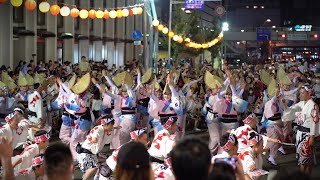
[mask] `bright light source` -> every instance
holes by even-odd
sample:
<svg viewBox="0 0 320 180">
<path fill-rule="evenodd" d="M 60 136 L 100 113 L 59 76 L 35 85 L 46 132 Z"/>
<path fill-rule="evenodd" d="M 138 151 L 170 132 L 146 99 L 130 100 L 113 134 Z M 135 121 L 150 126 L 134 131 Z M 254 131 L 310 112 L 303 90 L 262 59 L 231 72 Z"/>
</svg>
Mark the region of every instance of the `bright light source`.
<svg viewBox="0 0 320 180">
<path fill-rule="evenodd" d="M 251 7 L 247 6 L 245 7 L 248 9 Z"/>
<path fill-rule="evenodd" d="M 271 19 L 267 19 L 266 22 L 271 22 Z"/>
<path fill-rule="evenodd" d="M 281 37 L 284 38 L 287 36 L 284 34 L 282 34 Z"/>
<path fill-rule="evenodd" d="M 197 27 L 200 28 L 199 24 Z"/>
<path fill-rule="evenodd" d="M 257 6 L 253 6 L 254 9 L 257 9 L 259 7 Z"/>
<path fill-rule="evenodd" d="M 190 14 L 193 12 L 189 10 L 185 10 L 185 13 Z"/>
<path fill-rule="evenodd" d="M 241 42 L 237 42 L 237 45 L 241 44 L 239 43 Z"/>
<path fill-rule="evenodd" d="M 215 30 L 211 29 L 210 31 L 213 32 Z"/>
<path fill-rule="evenodd" d="M 229 29 L 229 24 L 226 22 L 225 21 L 222 25 L 222 31 L 228 31 Z"/>
<path fill-rule="evenodd" d="M 240 62 L 240 59 L 237 59 L 237 62 Z"/>
<path fill-rule="evenodd" d="M 185 11 L 185 8 L 181 8 L 182 11 Z"/>
<path fill-rule="evenodd" d="M 246 31 L 242 29 L 241 32 L 242 32 Z"/>
<path fill-rule="evenodd" d="M 314 38 L 318 38 L 318 34 L 314 34 Z"/>
<path fill-rule="evenodd" d="M 272 28 L 276 28 L 276 26 L 272 26 Z"/>
<path fill-rule="evenodd" d="M 261 9 L 264 9 L 266 7 L 262 6 L 261 5 Z"/>
</svg>

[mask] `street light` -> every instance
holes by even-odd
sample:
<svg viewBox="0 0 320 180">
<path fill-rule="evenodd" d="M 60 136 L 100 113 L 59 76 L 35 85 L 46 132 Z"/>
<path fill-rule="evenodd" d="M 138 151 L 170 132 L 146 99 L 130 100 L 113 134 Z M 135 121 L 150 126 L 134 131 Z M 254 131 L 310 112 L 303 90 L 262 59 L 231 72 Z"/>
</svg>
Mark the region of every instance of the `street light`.
<svg viewBox="0 0 320 180">
<path fill-rule="evenodd" d="M 223 22 L 222 27 L 222 31 L 229 31 L 229 24 L 227 22 Z"/>
<path fill-rule="evenodd" d="M 266 22 L 271 22 L 271 19 L 267 19 Z"/>
</svg>

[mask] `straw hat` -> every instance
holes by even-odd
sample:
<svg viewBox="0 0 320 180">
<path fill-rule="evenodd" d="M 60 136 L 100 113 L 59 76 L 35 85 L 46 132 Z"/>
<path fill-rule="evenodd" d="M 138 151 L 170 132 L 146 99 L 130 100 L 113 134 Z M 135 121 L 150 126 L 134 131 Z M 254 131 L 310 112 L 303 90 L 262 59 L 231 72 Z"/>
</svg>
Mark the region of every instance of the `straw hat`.
<svg viewBox="0 0 320 180">
<path fill-rule="evenodd" d="M 280 66 L 277 73 L 277 80 L 282 84 L 287 85 L 291 85 L 292 83 L 292 82 L 283 68 Z"/>
<path fill-rule="evenodd" d="M 122 85 L 122 81 L 124 78 L 124 83 L 128 85 L 130 87 L 132 87 L 133 84 L 131 75 L 126 71 L 124 71 L 122 72 L 117 74 L 113 79 L 114 82 L 118 87 Z"/>
<path fill-rule="evenodd" d="M 267 85 L 269 84 L 271 80 L 271 76 L 270 75 L 266 70 L 262 69 L 260 72 L 260 78 L 263 83 Z"/>
<path fill-rule="evenodd" d="M 169 86 L 167 83 L 164 88 L 163 93 L 165 95 L 171 95 L 171 91 Z"/>
<path fill-rule="evenodd" d="M 152 77 L 153 73 L 152 70 L 154 69 L 151 68 L 150 67 L 142 77 L 141 83 L 144 84 L 148 82 L 149 82 L 149 81 Z"/>
<path fill-rule="evenodd" d="M 272 97 L 277 95 L 277 90 L 278 92 L 277 88 L 277 84 L 275 79 L 273 77 L 272 79 L 268 85 L 268 90 L 267 88 L 268 92 L 268 94 L 271 98 Z"/>
<path fill-rule="evenodd" d="M 38 74 L 37 71 L 34 77 L 34 83 L 36 83 L 43 84 L 43 83 L 45 80 L 44 76 L 40 74 Z"/>
<path fill-rule="evenodd" d="M 16 82 L 6 73 L 8 72 L 2 72 L 2 79 L 3 83 L 4 83 L 10 88 L 8 89 L 12 89 L 11 90 L 16 88 L 18 86 L 14 83 Z"/>
<path fill-rule="evenodd" d="M 32 76 L 28 74 L 26 74 L 27 85 L 29 86 L 33 86 L 34 84 L 34 80 Z"/>
<path fill-rule="evenodd" d="M 76 74 L 75 73 L 69 81 L 68 84 L 68 88 L 71 89 L 74 85 L 77 78 Z"/>
<path fill-rule="evenodd" d="M 18 85 L 21 86 L 27 86 L 28 84 L 26 77 L 24 73 L 20 71 L 19 74 L 18 81 Z"/>
<path fill-rule="evenodd" d="M 91 79 L 90 74 L 91 73 L 87 73 L 83 76 L 82 76 L 80 80 L 73 86 L 71 90 L 76 94 L 80 94 L 87 90 L 90 84 Z"/>
<path fill-rule="evenodd" d="M 2 88 L 7 87 L 8 87 L 6 84 L 1 81 L 0 82 L 0 90 L 2 90 Z"/>
<path fill-rule="evenodd" d="M 161 90 L 162 90 L 160 84 L 158 82 L 156 77 L 154 77 L 154 87 L 156 91 Z"/>
<path fill-rule="evenodd" d="M 208 71 L 207 70 L 204 78 L 205 82 L 205 83 L 208 87 L 212 89 L 215 88 L 217 87 L 215 86 L 221 87 L 223 83 L 224 82 L 220 82 L 223 81 L 218 77 L 213 75 Z"/>
</svg>

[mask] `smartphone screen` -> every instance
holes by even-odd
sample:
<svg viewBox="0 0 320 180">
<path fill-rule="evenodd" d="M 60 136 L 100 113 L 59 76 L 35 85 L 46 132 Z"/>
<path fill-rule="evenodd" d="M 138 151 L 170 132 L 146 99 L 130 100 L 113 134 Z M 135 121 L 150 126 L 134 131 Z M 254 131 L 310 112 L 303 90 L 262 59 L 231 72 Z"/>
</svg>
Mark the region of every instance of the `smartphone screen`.
<svg viewBox="0 0 320 180">
<path fill-rule="evenodd" d="M 236 169 L 236 164 L 234 164 L 238 161 L 237 160 L 236 158 L 216 158 L 214 163 L 226 163 L 233 167 L 233 169 Z"/>
</svg>

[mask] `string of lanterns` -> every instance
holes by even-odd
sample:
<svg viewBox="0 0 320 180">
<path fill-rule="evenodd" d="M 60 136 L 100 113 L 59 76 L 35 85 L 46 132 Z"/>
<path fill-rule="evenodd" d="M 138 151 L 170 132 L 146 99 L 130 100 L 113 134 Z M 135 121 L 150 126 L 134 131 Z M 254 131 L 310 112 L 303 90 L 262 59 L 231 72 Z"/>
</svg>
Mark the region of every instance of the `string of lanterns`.
<svg viewBox="0 0 320 180">
<path fill-rule="evenodd" d="M 70 15 L 71 17 L 76 18 L 80 17 L 82 19 L 86 19 L 89 17 L 90 19 L 94 19 L 96 18 L 100 19 L 105 18 L 103 19 L 113 18 L 111 19 L 126 17 L 135 15 L 139 15 L 143 13 L 143 8 L 141 7 L 145 4 L 138 4 L 131 6 L 124 7 L 112 9 L 102 9 L 88 8 L 90 9 L 82 8 L 78 8 L 74 5 L 72 5 L 62 4 L 62 7 L 58 6 L 60 5 L 54 4 L 50 5 L 47 1 L 43 0 L 39 5 L 39 11 L 43 13 L 46 13 L 50 11 L 50 12 L 53 16 L 57 16 L 59 14 L 64 17 L 66 17 Z M 26 0 L 25 3 L 26 10 L 33 11 L 37 6 L 36 0 Z M 19 7 L 23 4 L 23 0 L 10 0 L 11 4 L 15 7 Z M 0 0 L 0 4 L 4 3 L 8 0 Z M 70 6 L 74 7 L 71 9 L 68 7 Z"/>
<path fill-rule="evenodd" d="M 180 44 L 184 42 L 186 42 L 185 46 L 192 48 L 199 49 L 201 48 L 206 49 L 211 47 L 215 45 L 222 40 L 223 36 L 223 31 L 217 36 L 219 37 L 214 38 L 212 41 L 204 43 L 197 43 L 193 41 L 189 38 L 183 38 L 183 36 L 177 34 L 172 31 L 169 32 L 169 29 L 165 26 L 162 24 L 160 24 L 159 20 L 155 19 L 154 19 L 152 23 L 153 26 L 159 28 L 157 29 L 163 33 L 163 34 L 167 35 L 171 38 L 176 42 L 177 42 Z"/>
</svg>

